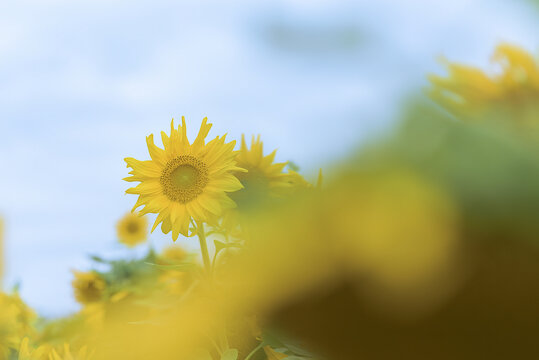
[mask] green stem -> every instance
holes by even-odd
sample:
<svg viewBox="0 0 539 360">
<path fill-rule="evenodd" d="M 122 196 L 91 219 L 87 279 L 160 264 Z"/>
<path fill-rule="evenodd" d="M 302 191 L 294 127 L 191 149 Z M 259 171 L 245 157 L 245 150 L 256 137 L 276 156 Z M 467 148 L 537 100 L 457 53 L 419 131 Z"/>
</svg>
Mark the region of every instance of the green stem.
<svg viewBox="0 0 539 360">
<path fill-rule="evenodd" d="M 244 360 L 248 360 L 253 356 L 254 356 L 255 353 L 263 347 L 264 343 L 262 342 L 252 351 L 251 351 Z"/>
<path fill-rule="evenodd" d="M 204 228 L 203 222 L 199 222 L 201 223 L 197 223 L 197 234 L 199 239 L 201 250 L 204 265 L 209 275 L 211 271 L 211 263 L 208 250 Z"/>
<path fill-rule="evenodd" d="M 203 261 L 211 285 L 213 283 L 211 278 L 212 276 L 212 262 L 210 259 L 209 253 L 207 245 L 206 236 L 204 229 L 204 226 L 203 222 L 197 223 L 197 234 L 199 239 Z M 220 336 L 220 340 L 223 351 L 227 350 L 229 347 L 228 341 L 225 328 L 223 326 L 223 330 Z"/>
</svg>

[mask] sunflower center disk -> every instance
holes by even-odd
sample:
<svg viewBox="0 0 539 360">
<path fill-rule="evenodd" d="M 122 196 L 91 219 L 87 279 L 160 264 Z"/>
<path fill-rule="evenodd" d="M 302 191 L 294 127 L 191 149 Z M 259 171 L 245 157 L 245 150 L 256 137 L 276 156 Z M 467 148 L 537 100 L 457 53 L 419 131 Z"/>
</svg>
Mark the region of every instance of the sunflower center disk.
<svg viewBox="0 0 539 360">
<path fill-rule="evenodd" d="M 168 162 L 163 171 L 160 180 L 164 193 L 170 200 L 182 203 L 186 203 L 193 200 L 202 193 L 204 188 L 208 182 L 208 173 L 206 165 L 202 161 L 191 155 L 182 155 Z"/>
<path fill-rule="evenodd" d="M 196 183 L 198 177 L 198 173 L 197 169 L 190 165 L 179 165 L 171 174 L 172 181 L 175 186 L 179 188 L 189 188 L 193 187 Z"/>
<path fill-rule="evenodd" d="M 137 233 L 139 229 L 139 228 L 138 224 L 134 222 L 130 222 L 127 226 L 127 232 L 132 233 L 130 234 Z"/>
</svg>

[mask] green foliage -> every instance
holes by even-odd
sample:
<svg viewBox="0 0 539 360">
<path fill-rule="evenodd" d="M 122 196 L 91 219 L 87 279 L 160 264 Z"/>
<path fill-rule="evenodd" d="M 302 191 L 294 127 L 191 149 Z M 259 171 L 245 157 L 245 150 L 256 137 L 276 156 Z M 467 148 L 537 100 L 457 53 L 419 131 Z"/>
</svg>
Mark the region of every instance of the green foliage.
<svg viewBox="0 0 539 360">
<path fill-rule="evenodd" d="M 109 296 L 121 290 L 128 290 L 135 293 L 140 289 L 140 285 L 146 280 L 154 278 L 159 270 L 159 266 L 176 266 L 174 265 L 159 265 L 155 264 L 157 257 L 154 251 L 150 250 L 147 255 L 140 259 L 128 260 L 106 260 L 97 256 L 91 256 L 92 260 L 109 266 L 109 270 L 105 272 L 96 272 L 107 282 L 107 291 Z"/>
<path fill-rule="evenodd" d="M 501 126 L 464 123 L 450 118 L 436 108 L 422 104 L 416 104 L 409 109 L 405 120 L 397 132 L 384 142 L 365 150 L 359 158 L 353 171 L 366 172 L 379 172 L 391 169 L 410 169 L 419 173 L 448 192 L 456 201 L 462 212 L 467 225 L 479 231 L 492 231 L 496 228 L 500 231 L 520 229 L 523 236 L 539 239 L 539 223 L 536 216 L 539 212 L 539 144 L 524 134 L 520 134 Z"/>
<path fill-rule="evenodd" d="M 290 355 L 286 359 L 293 359 L 297 360 L 301 359 L 306 360 L 308 359 L 313 360 L 315 355 L 305 350 L 303 346 L 283 335 L 274 331 L 265 331 L 262 337 L 262 346 L 269 346 L 275 350 Z"/>
</svg>

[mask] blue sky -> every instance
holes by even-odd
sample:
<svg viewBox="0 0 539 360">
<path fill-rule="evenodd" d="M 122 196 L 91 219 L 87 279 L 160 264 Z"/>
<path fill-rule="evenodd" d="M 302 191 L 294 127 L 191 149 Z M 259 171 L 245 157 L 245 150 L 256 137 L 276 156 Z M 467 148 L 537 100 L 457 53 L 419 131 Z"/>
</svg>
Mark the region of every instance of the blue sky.
<svg viewBox="0 0 539 360">
<path fill-rule="evenodd" d="M 134 256 L 145 249 L 128 252 L 115 243 L 115 222 L 134 204 L 135 198 L 123 194 L 127 186 L 121 179 L 127 175 L 123 157 L 146 158 L 145 136 L 168 128 L 172 117 L 187 116 L 190 135 L 194 135 L 204 115 L 215 125 L 210 135 L 227 134 L 237 140 L 243 134 L 261 134 L 267 149 L 278 148 L 278 160 L 292 160 L 300 165 L 306 177 L 314 178 L 318 167 L 326 167 L 362 141 L 384 130 L 398 114 L 400 103 L 426 85 L 425 73 L 444 71 L 435 59 L 441 54 L 453 60 L 486 66 L 493 49 L 499 41 L 510 41 L 534 51 L 539 50 L 538 14 L 523 1 L 467 0 L 442 1 L 423 0 L 391 1 L 294 0 L 254 1 L 126 1 L 8 0 L 0 2 L 0 199 L 0 212 L 6 222 L 6 288 L 20 281 L 22 297 L 44 315 L 56 316 L 77 310 L 70 288 L 71 269 L 88 269 L 87 253 L 96 253 L 108 256 Z M 151 243 L 159 249 L 172 241 L 169 237 L 157 233 L 151 235 Z M 196 248 L 192 240 L 181 240 L 184 245 Z"/>
</svg>

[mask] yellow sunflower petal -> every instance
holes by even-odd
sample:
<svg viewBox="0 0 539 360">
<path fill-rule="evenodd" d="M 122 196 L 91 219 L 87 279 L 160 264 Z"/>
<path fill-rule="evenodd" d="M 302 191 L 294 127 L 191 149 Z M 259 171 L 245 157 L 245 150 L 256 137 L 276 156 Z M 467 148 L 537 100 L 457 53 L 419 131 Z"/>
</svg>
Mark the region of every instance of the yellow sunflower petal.
<svg viewBox="0 0 539 360">
<path fill-rule="evenodd" d="M 202 122 L 197 137 L 192 144 L 188 142 L 185 117 L 182 117 L 181 125 L 175 128 L 173 118 L 170 125 L 170 133 L 161 132 L 163 148 L 156 146 L 152 134 L 146 140 L 151 160 L 141 161 L 131 158 L 126 158 L 127 166 L 132 168 L 130 176 L 124 180 L 140 182 L 137 186 L 128 189 L 125 193 L 139 195 L 134 208 L 139 210 L 141 214 L 156 213 L 157 217 L 152 227 L 152 232 L 160 223 L 163 233 L 172 232 L 173 239 L 177 239 L 180 234 L 187 236 L 191 218 L 198 222 L 214 221 L 224 210 L 233 206 L 233 202 L 224 194 L 241 189 L 242 185 L 234 174 L 246 171 L 236 164 L 235 141 L 226 142 L 226 136 L 217 137 L 206 144 L 205 140 L 211 128 L 206 118 Z"/>
</svg>

